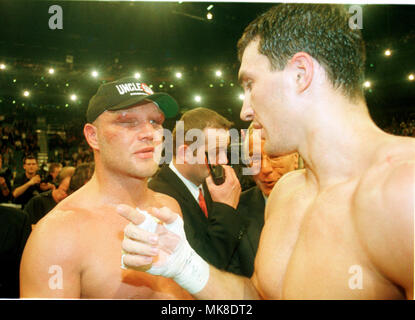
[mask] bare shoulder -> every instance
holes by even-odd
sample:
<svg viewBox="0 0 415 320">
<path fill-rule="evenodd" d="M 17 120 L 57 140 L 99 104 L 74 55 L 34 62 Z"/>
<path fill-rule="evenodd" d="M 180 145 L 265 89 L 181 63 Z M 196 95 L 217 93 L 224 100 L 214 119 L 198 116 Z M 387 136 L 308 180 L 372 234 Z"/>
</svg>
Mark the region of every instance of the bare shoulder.
<svg viewBox="0 0 415 320">
<path fill-rule="evenodd" d="M 373 263 L 385 277 L 408 291 L 411 291 L 410 285 L 413 281 L 414 218 L 415 184 L 415 139 L 400 138 L 396 137 L 393 144 L 387 144 L 380 149 L 373 164 L 361 178 L 355 192 L 352 214 L 355 220 L 358 234 Z"/>
<path fill-rule="evenodd" d="M 379 214 L 381 212 L 389 215 L 401 213 L 402 214 L 413 212 L 415 180 L 415 139 L 403 137 L 395 137 L 379 149 L 375 156 L 373 163 L 361 179 L 356 190 L 355 199 L 356 204 L 361 210 L 355 211 L 360 214 L 369 214 L 375 211 Z"/>
<path fill-rule="evenodd" d="M 269 217 L 272 212 L 277 212 L 277 210 L 271 210 L 268 208 L 278 208 L 279 206 L 283 206 L 289 201 L 295 197 L 299 190 L 305 189 L 306 183 L 306 169 L 302 169 L 298 170 L 295 170 L 287 173 L 280 178 L 277 183 L 274 187 L 268 199 L 265 215 L 265 220 Z"/>
<path fill-rule="evenodd" d="M 180 206 L 176 199 L 173 198 L 169 196 L 168 195 L 153 191 L 154 192 L 154 196 L 157 207 L 167 207 L 174 212 L 180 214 L 178 215 L 182 216 L 182 214 Z"/>
<path fill-rule="evenodd" d="M 22 258 L 20 271 L 21 293 L 21 297 L 79 297 L 80 291 L 80 276 L 82 272 L 82 243 L 85 232 L 82 227 L 81 219 L 83 215 L 75 210 L 70 210 L 63 207 L 57 207 L 36 224 L 26 244 Z M 50 285 L 51 273 L 57 275 L 63 274 L 64 290 L 54 290 L 54 285 Z"/>
<path fill-rule="evenodd" d="M 28 250 L 32 249 L 38 252 L 44 252 L 50 254 L 53 252 L 54 256 L 64 261 L 74 259 L 79 253 L 79 243 L 82 238 L 82 227 L 86 222 L 84 218 L 86 213 L 83 209 L 78 210 L 75 208 L 67 208 L 58 205 L 35 225 L 28 241 Z"/>
</svg>

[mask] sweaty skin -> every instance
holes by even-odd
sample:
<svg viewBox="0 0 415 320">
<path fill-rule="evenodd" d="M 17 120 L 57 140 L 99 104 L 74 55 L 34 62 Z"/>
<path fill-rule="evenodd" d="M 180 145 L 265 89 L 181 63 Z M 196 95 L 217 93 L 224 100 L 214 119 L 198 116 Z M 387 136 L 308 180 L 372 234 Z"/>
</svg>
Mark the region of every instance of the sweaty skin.
<svg viewBox="0 0 415 320">
<path fill-rule="evenodd" d="M 123 231 L 129 222 L 115 213 L 115 206 L 100 205 L 100 196 L 95 190 L 96 184 L 93 180 L 82 188 L 82 192 L 70 196 L 61 202 L 55 209 L 36 225 L 28 241 L 22 261 L 21 278 L 21 297 L 75 298 L 132 299 L 191 299 L 191 295 L 178 286 L 173 280 L 133 270 L 124 270 L 120 268 L 121 256 L 120 248 L 124 235 Z M 171 198 L 148 190 L 150 199 L 148 206 L 168 206 L 180 210 L 179 206 Z M 61 289 L 49 285 L 57 273 L 48 273 L 52 266 L 58 266 L 62 268 L 63 281 Z"/>
<path fill-rule="evenodd" d="M 127 109 L 113 112 L 104 111 L 93 124 L 85 124 L 84 131 L 87 141 L 94 151 L 95 171 L 90 181 L 81 188 L 61 202 L 36 225 L 29 238 L 22 257 L 20 276 L 21 298 L 81 298 L 136 299 L 191 299 L 191 295 L 181 288 L 172 280 L 138 271 L 121 269 L 121 247 L 124 237 L 124 230 L 129 222 L 117 214 L 115 207 L 122 202 L 145 211 L 152 207 L 168 207 L 176 212 L 180 212 L 180 208 L 176 201 L 168 196 L 157 193 L 147 188 L 147 178 L 156 172 L 158 159 L 161 153 L 159 146 L 161 142 L 159 133 L 164 117 L 160 110 L 152 103 L 147 102 Z M 152 256 L 158 256 L 156 251 Z"/>
<path fill-rule="evenodd" d="M 249 279 L 223 272 L 211 267 L 208 283 L 195 297 L 199 299 L 349 299 L 413 299 L 414 241 L 415 139 L 390 135 L 380 130 L 371 119 L 364 100 L 351 101 L 341 93 L 335 90 L 328 81 L 324 70 L 311 56 L 303 52 L 296 53 L 282 70 L 273 70 L 267 57 L 259 53 L 257 40 L 251 42 L 244 51 L 239 76 L 245 91 L 241 119 L 254 122 L 253 129 L 261 129 L 265 139 L 265 151 L 271 155 L 280 156 L 297 150 L 305 162 L 305 169 L 288 173 L 280 179 L 273 189 L 267 202 L 264 227 L 260 239 L 253 277 Z"/>
</svg>

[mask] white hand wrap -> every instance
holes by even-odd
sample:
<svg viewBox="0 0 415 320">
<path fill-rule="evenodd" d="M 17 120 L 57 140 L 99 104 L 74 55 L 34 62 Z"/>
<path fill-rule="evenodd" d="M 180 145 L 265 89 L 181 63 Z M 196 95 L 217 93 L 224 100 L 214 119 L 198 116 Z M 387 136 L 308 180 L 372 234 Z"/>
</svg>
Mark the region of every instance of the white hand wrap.
<svg viewBox="0 0 415 320">
<path fill-rule="evenodd" d="M 206 284 L 209 278 L 209 266 L 193 249 L 189 244 L 185 235 L 182 218 L 179 215 L 174 222 L 169 224 L 164 224 L 165 228 L 179 236 L 180 240 L 173 253 L 167 258 L 167 262 L 161 267 L 152 266 L 147 272 L 154 275 L 158 275 L 171 278 L 183 288 L 192 294 L 194 294 L 202 290 Z M 150 232 L 155 232 L 158 224 L 156 218 L 144 211 L 137 208 L 137 210 L 145 216 L 144 222 L 137 226 Z M 126 268 L 123 262 L 122 260 L 122 267 Z"/>
</svg>

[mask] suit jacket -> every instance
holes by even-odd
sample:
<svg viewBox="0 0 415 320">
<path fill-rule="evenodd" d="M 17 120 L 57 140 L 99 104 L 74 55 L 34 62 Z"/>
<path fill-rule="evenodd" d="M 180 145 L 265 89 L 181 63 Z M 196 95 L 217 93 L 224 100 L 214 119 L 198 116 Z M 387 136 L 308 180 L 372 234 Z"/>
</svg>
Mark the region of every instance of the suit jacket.
<svg viewBox="0 0 415 320">
<path fill-rule="evenodd" d="M 150 189 L 173 197 L 180 205 L 183 216 L 185 233 L 188 241 L 192 248 L 204 259 L 211 264 L 220 269 L 224 269 L 228 266 L 231 256 L 234 251 L 242 235 L 242 222 L 235 209 L 225 204 L 212 201 L 208 188 L 204 184 L 204 196 L 208 212 L 208 219 L 204 214 L 199 205 L 185 185 L 175 173 L 165 164 L 150 181 L 148 185 Z"/>
<path fill-rule="evenodd" d="M 244 228 L 243 235 L 238 246 L 232 256 L 230 264 L 226 269 L 230 272 L 249 277 L 253 275 L 255 257 L 257 252 L 260 236 L 264 223 L 265 201 L 261 190 L 256 186 L 245 191 L 241 195 L 238 210 L 244 222 Z"/>
</svg>

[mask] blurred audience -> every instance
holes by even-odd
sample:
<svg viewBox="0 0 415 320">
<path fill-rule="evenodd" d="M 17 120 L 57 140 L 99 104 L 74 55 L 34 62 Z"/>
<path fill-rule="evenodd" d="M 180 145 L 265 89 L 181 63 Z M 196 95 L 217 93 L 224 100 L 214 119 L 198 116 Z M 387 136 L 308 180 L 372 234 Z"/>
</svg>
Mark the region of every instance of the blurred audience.
<svg viewBox="0 0 415 320">
<path fill-rule="evenodd" d="M 18 209 L 0 205 L 0 264 L 1 268 L 0 277 L 0 298 L 19 298 L 19 267 L 24 247 L 31 231 L 31 228 L 28 217 L 23 211 Z"/>
<path fill-rule="evenodd" d="M 28 215 L 31 226 L 35 224 L 57 205 L 61 201 L 67 197 L 71 178 L 75 171 L 75 167 L 64 167 L 60 172 L 57 178 L 58 187 L 42 193 L 30 199 L 24 208 L 24 210 Z"/>
</svg>

